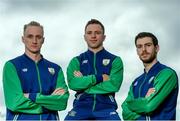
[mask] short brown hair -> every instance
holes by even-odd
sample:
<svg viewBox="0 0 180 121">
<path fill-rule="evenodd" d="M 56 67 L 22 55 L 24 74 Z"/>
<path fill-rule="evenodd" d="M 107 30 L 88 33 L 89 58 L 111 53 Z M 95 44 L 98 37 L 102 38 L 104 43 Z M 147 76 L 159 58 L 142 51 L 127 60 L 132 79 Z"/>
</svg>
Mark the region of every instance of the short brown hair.
<svg viewBox="0 0 180 121">
<path fill-rule="evenodd" d="M 93 24 L 99 24 L 101 27 L 103 31 L 103 35 L 105 33 L 105 29 L 104 26 L 99 20 L 95 19 L 92 19 L 88 21 L 85 27 L 85 32 L 86 30 L 88 25 Z"/>
<path fill-rule="evenodd" d="M 44 31 L 43 27 L 40 23 L 35 21 L 31 21 L 30 23 L 24 25 L 24 29 L 23 34 L 25 34 L 25 32 L 28 26 L 36 26 L 41 27 L 43 35 L 44 35 Z"/>
<path fill-rule="evenodd" d="M 152 40 L 154 46 L 158 45 L 158 40 L 155 35 L 149 32 L 140 32 L 135 38 L 135 46 L 137 42 L 137 39 L 146 37 L 150 37 Z"/>
</svg>

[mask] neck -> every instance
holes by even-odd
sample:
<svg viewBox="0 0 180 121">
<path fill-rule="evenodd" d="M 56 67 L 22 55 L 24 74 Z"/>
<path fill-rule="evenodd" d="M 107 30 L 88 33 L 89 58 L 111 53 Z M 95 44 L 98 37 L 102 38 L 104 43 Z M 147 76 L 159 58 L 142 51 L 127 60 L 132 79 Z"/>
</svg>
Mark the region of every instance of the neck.
<svg viewBox="0 0 180 121">
<path fill-rule="evenodd" d="M 25 52 L 26 55 L 34 61 L 37 62 L 42 58 L 40 53 L 35 53 Z"/>
<path fill-rule="evenodd" d="M 102 46 L 98 48 L 87 48 L 94 53 L 96 53 L 102 50 L 103 48 L 103 46 Z"/>
<path fill-rule="evenodd" d="M 157 63 L 157 59 L 155 59 L 150 63 L 143 63 L 145 68 L 146 73 L 148 73 L 148 72 L 153 66 L 154 65 Z"/>
</svg>

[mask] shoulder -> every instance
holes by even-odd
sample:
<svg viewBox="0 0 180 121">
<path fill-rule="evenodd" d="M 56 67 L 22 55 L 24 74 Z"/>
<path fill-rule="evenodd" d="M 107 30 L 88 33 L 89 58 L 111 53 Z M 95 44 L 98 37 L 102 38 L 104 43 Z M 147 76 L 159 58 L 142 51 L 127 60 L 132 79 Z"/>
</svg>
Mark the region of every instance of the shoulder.
<svg viewBox="0 0 180 121">
<path fill-rule="evenodd" d="M 21 62 L 22 59 L 23 61 L 24 55 L 19 55 L 21 56 L 18 56 L 12 59 L 8 60 L 8 62 L 17 63 L 17 62 Z"/>
<path fill-rule="evenodd" d="M 175 70 L 169 67 L 167 67 L 163 69 L 158 73 L 157 77 L 158 76 L 176 76 L 177 78 L 177 74 Z"/>
<path fill-rule="evenodd" d="M 168 66 L 160 63 L 160 67 L 158 67 L 162 69 L 161 70 L 158 74 L 159 75 L 176 75 L 177 77 L 177 74 L 175 70 Z"/>
<path fill-rule="evenodd" d="M 109 57 L 113 62 L 114 63 L 118 63 L 123 64 L 122 58 L 121 57 L 111 53 L 109 51 L 105 50 L 104 49 L 104 53 L 108 59 Z"/>
</svg>

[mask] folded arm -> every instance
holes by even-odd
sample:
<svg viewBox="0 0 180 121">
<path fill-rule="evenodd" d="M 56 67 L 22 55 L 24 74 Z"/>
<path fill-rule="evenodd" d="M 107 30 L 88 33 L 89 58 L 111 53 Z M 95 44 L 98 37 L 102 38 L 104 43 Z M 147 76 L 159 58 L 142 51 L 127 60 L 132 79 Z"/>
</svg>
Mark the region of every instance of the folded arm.
<svg viewBox="0 0 180 121">
<path fill-rule="evenodd" d="M 134 98 L 132 90 L 132 86 L 131 86 L 129 91 L 128 94 L 127 98 L 125 100 L 122 104 L 121 106 L 122 108 L 122 115 L 124 120 L 136 120 L 139 116 L 140 118 L 140 114 L 136 113 L 137 112 L 130 110 L 132 109 L 129 109 L 127 102 L 129 100 L 133 100 Z"/>
<path fill-rule="evenodd" d="M 154 86 L 155 92 L 148 96 L 149 97 L 135 99 L 129 100 L 127 103 L 129 108 L 134 111 L 138 113 L 150 113 L 156 109 L 158 108 L 158 107 L 172 91 L 173 90 L 177 87 L 177 77 L 174 71 L 170 69 L 164 69 L 158 74 L 154 81 Z"/>
<path fill-rule="evenodd" d="M 123 64 L 121 59 L 119 58 L 121 57 L 116 57 L 113 62 L 112 65 L 111 71 L 109 77 L 108 75 L 104 75 L 103 79 L 104 78 L 108 77 L 107 78 L 107 80 L 97 84 L 91 87 L 86 90 L 87 93 L 103 94 L 110 93 L 118 92 L 122 83 L 123 77 Z"/>
<path fill-rule="evenodd" d="M 6 63 L 3 70 L 3 88 L 4 92 L 5 100 L 6 107 L 10 110 L 14 112 L 19 112 L 33 114 L 38 114 L 42 113 L 42 107 L 39 105 L 33 102 L 29 99 L 24 96 L 21 86 L 20 80 L 17 73 L 15 66 L 10 62 L 6 62 Z"/>
<path fill-rule="evenodd" d="M 56 88 L 52 94 L 50 95 L 45 95 L 38 93 L 35 95 L 34 96 L 36 97 L 28 97 L 32 100 L 37 104 L 51 110 L 57 110 L 55 111 L 62 110 L 66 109 L 67 105 L 67 103 L 69 95 L 68 89 L 66 84 L 65 81 L 62 69 L 61 68 L 58 74 Z"/>
</svg>

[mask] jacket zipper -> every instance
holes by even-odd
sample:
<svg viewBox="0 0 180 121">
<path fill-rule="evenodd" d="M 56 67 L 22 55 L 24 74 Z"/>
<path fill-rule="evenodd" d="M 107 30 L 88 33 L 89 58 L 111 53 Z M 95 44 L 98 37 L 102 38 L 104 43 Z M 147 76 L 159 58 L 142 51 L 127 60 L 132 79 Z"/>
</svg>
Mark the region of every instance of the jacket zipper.
<svg viewBox="0 0 180 121">
<path fill-rule="evenodd" d="M 139 96 L 140 98 L 141 92 L 142 87 L 145 82 L 147 74 L 146 73 L 145 78 L 141 84 L 139 90 L 138 98 Z"/>
<path fill-rule="evenodd" d="M 96 54 L 94 54 L 94 59 L 93 63 L 94 69 L 95 74 L 97 74 L 96 65 Z M 96 94 L 93 95 L 94 100 L 93 105 L 93 112 L 95 110 L 96 102 Z"/>
<path fill-rule="evenodd" d="M 42 90 L 41 83 L 39 70 L 38 67 L 38 63 L 35 63 L 36 67 L 37 74 L 38 78 L 38 80 L 40 92 L 41 94 Z M 42 115 L 40 113 L 40 121 L 42 120 Z"/>
<path fill-rule="evenodd" d="M 147 72 L 145 75 L 145 79 L 144 79 L 142 84 L 141 84 L 139 89 L 139 93 L 138 97 L 140 97 L 142 86 L 145 82 L 147 76 Z M 147 116 L 146 114 L 146 121 L 150 121 L 150 116 Z"/>
</svg>

